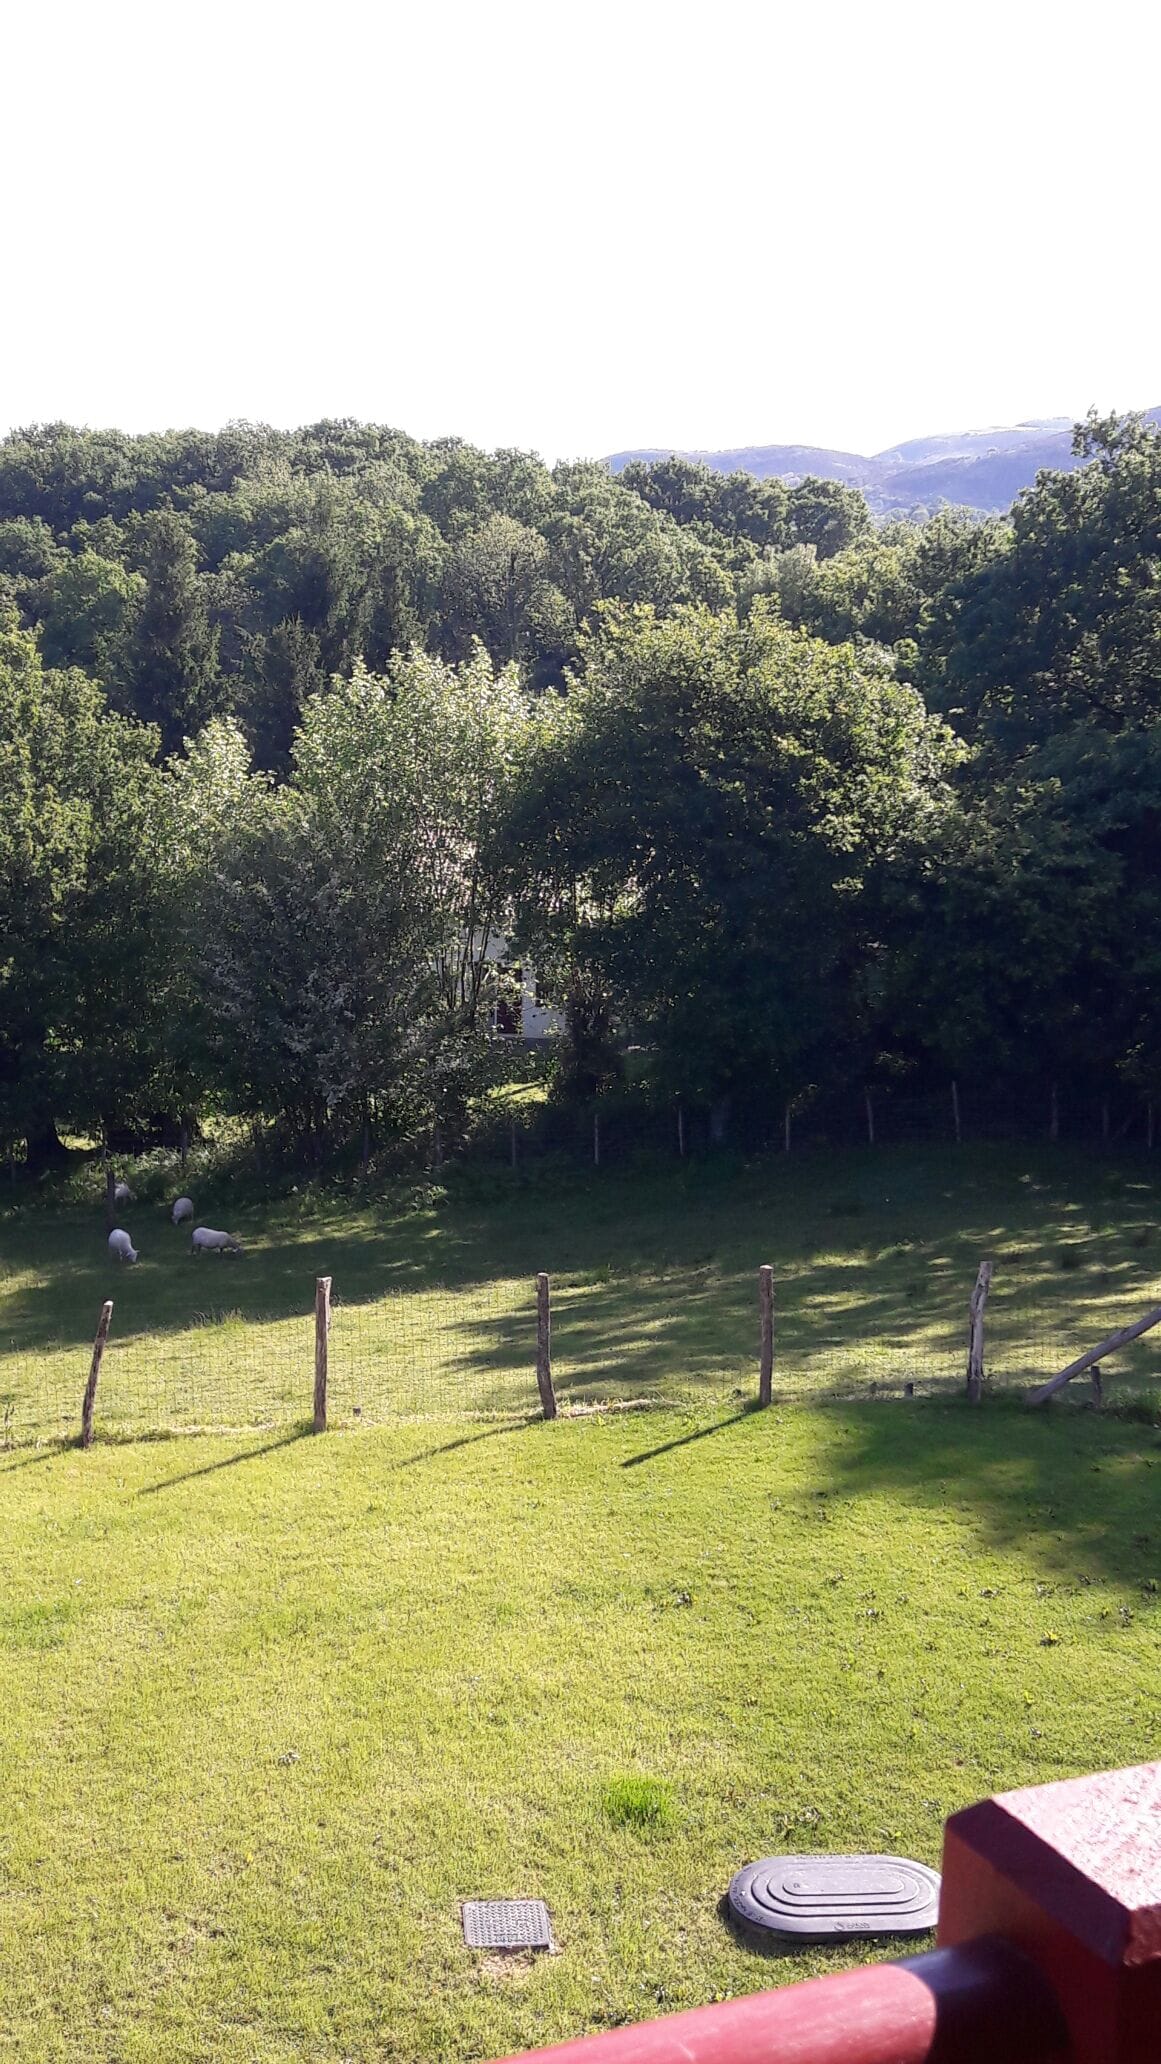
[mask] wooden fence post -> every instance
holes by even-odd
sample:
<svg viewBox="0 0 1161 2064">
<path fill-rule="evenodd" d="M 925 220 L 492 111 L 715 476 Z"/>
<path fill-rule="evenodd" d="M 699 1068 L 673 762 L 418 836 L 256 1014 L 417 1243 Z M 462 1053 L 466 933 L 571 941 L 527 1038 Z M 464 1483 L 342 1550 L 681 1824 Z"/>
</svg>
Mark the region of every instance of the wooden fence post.
<svg viewBox="0 0 1161 2064">
<path fill-rule="evenodd" d="M 328 1345 L 331 1311 L 331 1276 L 323 1276 L 316 1280 L 315 1321 L 315 1366 L 313 1432 L 318 1433 L 325 1432 L 327 1425 Z"/>
<path fill-rule="evenodd" d="M 684 1112 L 683 1107 L 679 1100 L 677 1107 L 677 1143 L 679 1158 L 685 1158 L 685 1135 Z"/>
<path fill-rule="evenodd" d="M 83 1398 L 81 1444 L 86 1450 L 92 1443 L 94 1408 L 99 1376 L 113 1309 L 112 1301 L 108 1300 L 103 1303 L 96 1332 L 90 1369 Z"/>
<path fill-rule="evenodd" d="M 957 1145 L 962 1143 L 961 1118 L 959 1097 L 957 1081 L 953 1079 L 951 1083 L 951 1094 L 954 1130 L 954 1135 Z"/>
<path fill-rule="evenodd" d="M 789 1154 L 791 1150 L 792 1114 L 791 1106 L 788 1101 L 784 1109 L 783 1144 L 784 1153 Z"/>
<path fill-rule="evenodd" d="M 864 1099 L 868 1139 L 868 1144 L 873 1147 L 875 1143 L 874 1109 L 871 1091 L 869 1087 L 864 1088 Z"/>
<path fill-rule="evenodd" d="M 601 1155 L 600 1124 L 600 1112 L 594 1108 L 593 1119 L 593 1158 L 594 1166 L 600 1167 Z"/>
<path fill-rule="evenodd" d="M 772 1265 L 762 1265 L 759 1270 L 760 1355 L 758 1404 L 764 1407 L 771 1404 L 774 1340 L 773 1285 Z"/>
<path fill-rule="evenodd" d="M 969 1305 L 968 1354 L 966 1393 L 969 1401 L 975 1404 L 981 1403 L 984 1374 L 984 1312 L 992 1277 L 993 1263 L 985 1259 L 979 1266 L 976 1283 L 973 1289 Z"/>
<path fill-rule="evenodd" d="M 1049 1381 L 1028 1393 L 1025 1401 L 1028 1406 L 1037 1406 L 1044 1403 L 1076 1375 L 1082 1374 L 1111 1354 L 1161 1323 L 1161 1304 L 1150 1309 L 1141 1319 L 1109 1336 L 1077 1359 Z"/>
<path fill-rule="evenodd" d="M 547 1273 L 542 1272 L 537 1275 L 537 1380 L 544 1419 L 554 1419 L 557 1415 L 557 1405 L 551 1371 L 551 1327 L 550 1280 Z"/>
</svg>

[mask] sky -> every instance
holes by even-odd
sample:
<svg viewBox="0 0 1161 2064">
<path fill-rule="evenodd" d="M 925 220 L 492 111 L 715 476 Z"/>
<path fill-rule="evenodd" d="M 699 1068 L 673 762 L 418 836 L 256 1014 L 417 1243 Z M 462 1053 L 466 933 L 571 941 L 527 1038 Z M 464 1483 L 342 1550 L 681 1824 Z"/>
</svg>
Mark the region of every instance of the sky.
<svg viewBox="0 0 1161 2064">
<path fill-rule="evenodd" d="M 743 6 L 736 0 L 407 0 L 314 0 L 47 0 L 39 7 L 9 0 L 4 12 L 5 113 L 0 138 L 4 286 L 0 303 L 0 430 L 54 418 L 137 431 L 250 419 L 285 426 L 343 415 L 564 458 L 642 446 L 705 448 L 797 440 L 868 453 L 912 435 L 1161 403 L 1155 147 L 1161 9 L 1125 0 L 800 0 Z"/>
</svg>

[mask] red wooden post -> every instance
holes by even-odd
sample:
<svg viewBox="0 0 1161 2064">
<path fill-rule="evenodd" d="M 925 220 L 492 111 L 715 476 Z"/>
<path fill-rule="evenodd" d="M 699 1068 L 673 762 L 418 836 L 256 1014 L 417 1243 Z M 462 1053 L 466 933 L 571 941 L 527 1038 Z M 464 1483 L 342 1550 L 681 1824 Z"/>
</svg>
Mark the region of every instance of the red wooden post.
<svg viewBox="0 0 1161 2064">
<path fill-rule="evenodd" d="M 945 1831 L 944 1870 L 938 1940 L 951 1947 L 987 1932 L 1001 1935 L 1035 1962 L 1052 1986 L 1068 2028 L 1074 2064 L 1154 2064 L 1161 2052 L 1161 1765 L 1153 1764 L 999 1795 L 952 1817 Z"/>
<path fill-rule="evenodd" d="M 1161 2055 L 1161 1765 L 1152 1765 L 996 1796 L 953 1816 L 946 1828 L 937 1950 L 924 1955 L 795 1985 L 528 2053 L 544 2064 L 1154 2064 Z"/>
</svg>

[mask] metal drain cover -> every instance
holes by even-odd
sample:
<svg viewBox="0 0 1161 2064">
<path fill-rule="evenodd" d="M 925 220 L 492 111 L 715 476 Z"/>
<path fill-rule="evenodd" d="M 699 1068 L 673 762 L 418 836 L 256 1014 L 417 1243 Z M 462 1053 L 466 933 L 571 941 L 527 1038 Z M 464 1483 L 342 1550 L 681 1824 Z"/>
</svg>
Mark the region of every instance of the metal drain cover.
<svg viewBox="0 0 1161 2064">
<path fill-rule="evenodd" d="M 850 1936 L 917 1934 L 933 1928 L 937 1920 L 940 1876 L 928 1867 L 904 1858 L 883 1855 L 837 1856 L 770 1857 L 742 1868 L 731 1881 L 728 1897 L 730 1912 L 742 1926 L 800 1940 L 821 1941 Z"/>
<path fill-rule="evenodd" d="M 465 1943 L 469 1948 L 489 1950 L 536 1949 L 550 1951 L 555 1947 L 547 1905 L 541 1900 L 480 1900 L 462 1902 L 462 1921 Z"/>
</svg>

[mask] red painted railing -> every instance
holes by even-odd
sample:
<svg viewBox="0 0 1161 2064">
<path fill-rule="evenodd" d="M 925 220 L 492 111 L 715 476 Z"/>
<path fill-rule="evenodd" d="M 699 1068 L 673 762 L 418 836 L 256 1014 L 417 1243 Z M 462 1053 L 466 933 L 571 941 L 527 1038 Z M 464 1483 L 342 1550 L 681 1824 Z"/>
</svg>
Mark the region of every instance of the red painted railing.
<svg viewBox="0 0 1161 2064">
<path fill-rule="evenodd" d="M 1161 1765 L 1149 1765 L 997 1796 L 953 1816 L 946 1826 L 937 1949 L 929 1954 L 806 1982 L 527 2053 L 541 2064 L 1161 2064 Z"/>
</svg>

